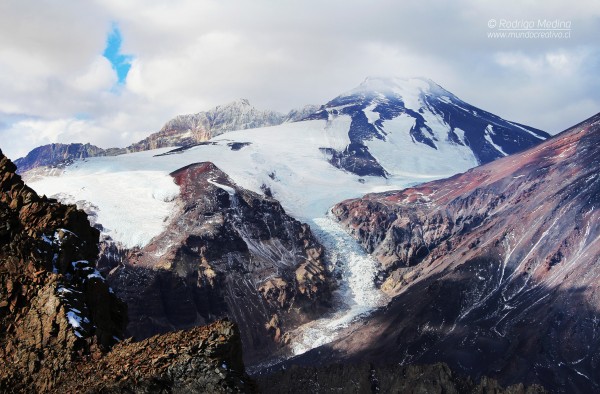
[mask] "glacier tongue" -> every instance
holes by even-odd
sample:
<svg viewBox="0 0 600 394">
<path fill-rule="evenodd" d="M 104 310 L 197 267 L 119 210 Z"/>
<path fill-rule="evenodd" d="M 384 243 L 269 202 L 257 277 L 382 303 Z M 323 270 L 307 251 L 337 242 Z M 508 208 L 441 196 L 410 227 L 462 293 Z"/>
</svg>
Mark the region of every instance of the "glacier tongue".
<svg viewBox="0 0 600 394">
<path fill-rule="evenodd" d="M 319 346 L 332 342 L 340 335 L 341 330 L 357 319 L 367 316 L 376 308 L 386 303 L 386 296 L 376 288 L 374 282 L 377 263 L 374 258 L 367 254 L 353 238 L 341 228 L 342 227 L 329 216 L 313 219 L 311 225 L 311 229 L 325 248 L 326 259 L 332 268 L 334 276 L 339 273 L 340 277 L 340 286 L 334 295 L 335 308 L 336 312 L 328 316 L 308 323 L 291 332 L 291 338 L 290 349 L 294 355 L 299 355 Z"/>
</svg>

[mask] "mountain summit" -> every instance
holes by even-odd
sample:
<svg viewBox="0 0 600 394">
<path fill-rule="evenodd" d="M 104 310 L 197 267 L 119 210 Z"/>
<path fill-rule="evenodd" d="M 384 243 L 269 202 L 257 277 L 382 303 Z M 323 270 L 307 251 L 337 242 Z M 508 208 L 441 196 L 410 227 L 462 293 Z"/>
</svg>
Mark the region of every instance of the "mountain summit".
<svg viewBox="0 0 600 394">
<path fill-rule="evenodd" d="M 331 100 L 308 119 L 325 119 L 332 121 L 341 116 L 350 117 L 351 122 L 348 133 L 349 143 L 344 147 L 326 149 L 332 164 L 359 175 L 374 175 L 383 176 L 417 166 L 428 167 L 428 163 L 441 159 L 456 163 L 464 163 L 466 168 L 489 162 L 532 146 L 548 138 L 548 134 L 540 130 L 505 120 L 495 115 L 466 103 L 431 80 L 423 78 L 412 78 L 408 79 L 394 78 L 368 77 L 357 87 Z"/>
<path fill-rule="evenodd" d="M 128 147 L 128 151 L 133 152 L 175 146 L 181 146 L 190 145 L 205 141 L 229 131 L 249 129 L 278 125 L 286 122 L 299 120 L 311 114 L 316 110 L 317 106 L 307 106 L 301 109 L 295 109 L 286 114 L 268 110 L 260 110 L 252 106 L 248 99 L 240 99 L 230 103 L 218 106 L 208 111 L 199 112 L 194 114 L 180 115 L 167 122 L 160 131 L 151 135 L 145 139 Z"/>
</svg>

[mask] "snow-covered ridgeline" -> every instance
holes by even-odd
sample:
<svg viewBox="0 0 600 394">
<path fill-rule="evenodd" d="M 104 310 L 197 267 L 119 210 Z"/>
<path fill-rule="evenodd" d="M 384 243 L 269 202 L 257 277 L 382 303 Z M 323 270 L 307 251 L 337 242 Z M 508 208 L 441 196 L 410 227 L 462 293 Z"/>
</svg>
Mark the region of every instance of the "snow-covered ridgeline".
<svg viewBox="0 0 600 394">
<path fill-rule="evenodd" d="M 31 182 L 30 186 L 39 193 L 49 196 L 68 197 L 67 202 L 88 201 L 92 203 L 96 222 L 102 225 L 106 234 L 126 247 L 144 246 L 165 229 L 169 219 L 177 209 L 176 198 L 180 190 L 169 174 L 192 163 L 210 161 L 226 173 L 239 186 L 260 193 L 262 184 L 267 185 L 289 214 L 302 221 L 323 216 L 332 205 L 347 198 L 359 197 L 367 193 L 401 188 L 434 178 L 415 170 L 415 177 L 391 176 L 387 179 L 376 177 L 363 177 L 360 183 L 357 175 L 341 171 L 327 162 L 319 148 L 346 139 L 338 145 L 347 144 L 347 134 L 350 121 L 341 115 L 335 122 L 322 120 L 288 123 L 281 126 L 231 132 L 213 139 L 214 145 L 198 146 L 177 154 L 157 156 L 171 149 L 165 148 L 111 157 L 97 157 L 76 161 L 57 176 L 48 176 Z M 229 144 L 233 141 L 250 143 L 239 150 L 232 150 Z"/>
</svg>

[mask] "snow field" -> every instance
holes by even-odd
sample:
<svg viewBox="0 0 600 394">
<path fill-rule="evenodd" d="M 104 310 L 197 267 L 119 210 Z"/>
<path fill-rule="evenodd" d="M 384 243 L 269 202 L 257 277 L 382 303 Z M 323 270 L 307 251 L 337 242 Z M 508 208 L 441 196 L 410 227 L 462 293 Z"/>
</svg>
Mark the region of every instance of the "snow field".
<svg viewBox="0 0 600 394">
<path fill-rule="evenodd" d="M 112 238 L 127 247 L 144 246 L 165 229 L 169 218 L 175 211 L 178 188 L 169 173 L 192 163 L 210 161 L 226 173 L 240 186 L 259 193 L 261 185 L 267 185 L 289 214 L 303 221 L 323 217 L 331 206 L 344 199 L 358 197 L 370 192 L 398 189 L 430 179 L 430 176 L 396 176 L 388 178 L 364 177 L 362 184 L 358 176 L 339 170 L 328 163 L 319 148 L 331 146 L 336 140 L 340 146 L 347 142 L 348 119 L 341 118 L 333 122 L 318 120 L 284 124 L 279 126 L 230 132 L 212 139 L 217 145 L 201 145 L 177 154 L 155 156 L 170 149 L 161 149 L 111 157 L 99 157 L 76 161 L 60 175 L 48 177 L 33 182 L 29 185 L 39 193 L 51 196 L 60 194 L 68 195 L 75 201 L 86 200 L 98 207 L 97 220 Z M 252 143 L 235 152 L 227 144 L 233 141 Z M 346 140 L 342 141 L 344 132 Z"/>
</svg>

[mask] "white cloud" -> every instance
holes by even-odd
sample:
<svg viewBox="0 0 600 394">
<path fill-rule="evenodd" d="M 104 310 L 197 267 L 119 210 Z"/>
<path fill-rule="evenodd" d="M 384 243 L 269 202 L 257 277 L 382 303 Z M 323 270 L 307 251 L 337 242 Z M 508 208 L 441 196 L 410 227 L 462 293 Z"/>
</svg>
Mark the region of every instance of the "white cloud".
<svg viewBox="0 0 600 394">
<path fill-rule="evenodd" d="M 321 104 L 358 84 L 368 75 L 428 76 L 467 101 L 506 118 L 556 132 L 600 110 L 600 87 L 597 79 L 600 51 L 597 39 L 600 34 L 600 2 L 590 0 L 567 5 L 560 1 L 493 1 L 463 0 L 451 3 L 440 0 L 409 3 L 387 0 L 368 2 L 334 0 L 322 3 L 314 0 L 279 2 L 264 0 L 246 1 L 186 0 L 164 1 L 151 0 L 75 2 L 41 2 L 25 0 L 0 3 L 0 147 L 15 157 L 44 142 L 93 142 L 102 146 L 124 146 L 160 128 L 165 121 L 179 113 L 196 112 L 244 96 L 257 106 L 283 111 L 308 103 Z M 565 40 L 487 39 L 487 21 L 492 18 L 567 18 L 572 21 L 572 38 Z M 101 55 L 112 22 L 117 22 L 123 36 L 122 53 L 135 56 L 125 85 L 115 88 L 116 75 Z"/>
<path fill-rule="evenodd" d="M 511 68 L 513 73 L 520 74 L 526 73 L 533 77 L 537 75 L 545 77 L 549 76 L 558 78 L 567 76 L 571 76 L 579 71 L 583 63 L 593 55 L 587 51 L 562 49 L 557 51 L 551 51 L 544 53 L 531 55 L 521 52 L 499 52 L 494 55 L 495 60 L 501 67 Z"/>
<path fill-rule="evenodd" d="M 58 119 L 49 121 L 35 120 L 25 120 L 14 123 L 10 128 L 2 131 L 3 137 L 3 142 L 1 147 L 9 157 L 15 159 L 26 153 L 21 146 L 23 140 L 31 141 L 34 146 L 60 142 L 68 142 L 72 141 L 84 133 L 98 142 L 104 139 L 106 143 L 112 139 L 111 133 L 106 130 L 93 126 L 89 121 L 70 119 Z"/>
<path fill-rule="evenodd" d="M 109 61 L 105 58 L 101 56 L 97 56 L 89 66 L 85 73 L 72 79 L 72 86 L 76 89 L 84 92 L 95 91 L 103 91 L 111 89 L 116 84 L 118 79 Z"/>
</svg>

